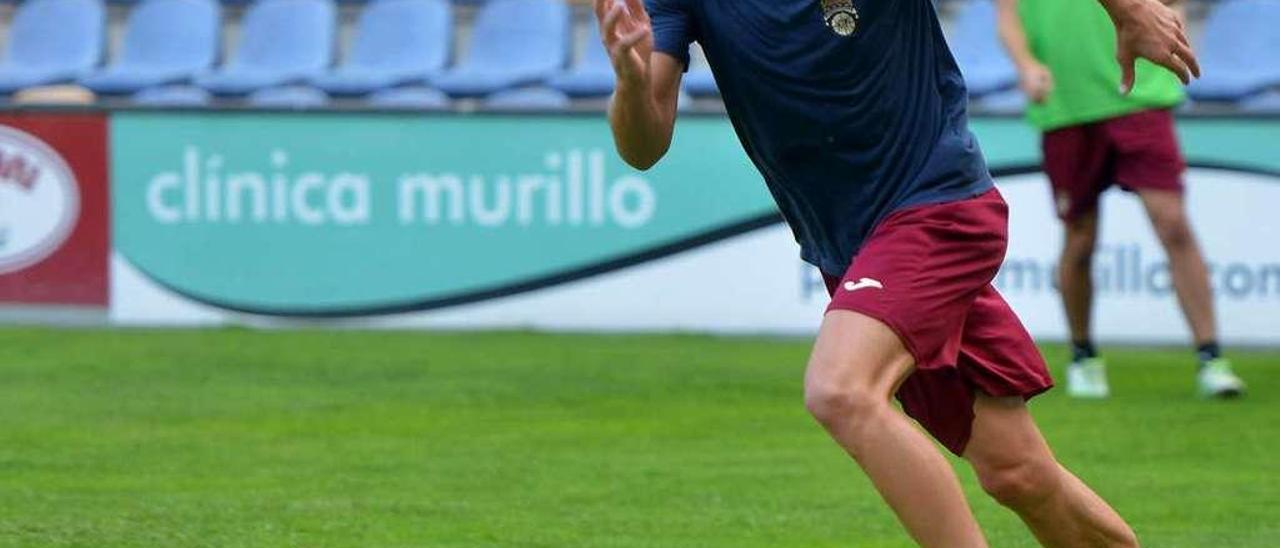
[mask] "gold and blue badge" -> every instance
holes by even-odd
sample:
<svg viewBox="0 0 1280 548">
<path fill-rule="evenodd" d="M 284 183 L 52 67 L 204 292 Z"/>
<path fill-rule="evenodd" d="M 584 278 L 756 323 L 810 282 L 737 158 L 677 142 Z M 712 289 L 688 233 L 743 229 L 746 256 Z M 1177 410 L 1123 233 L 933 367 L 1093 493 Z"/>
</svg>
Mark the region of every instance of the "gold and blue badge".
<svg viewBox="0 0 1280 548">
<path fill-rule="evenodd" d="M 859 19 L 858 13 L 853 4 L 852 0 L 821 0 L 825 24 L 836 34 L 843 37 L 850 37 L 857 31 Z"/>
</svg>

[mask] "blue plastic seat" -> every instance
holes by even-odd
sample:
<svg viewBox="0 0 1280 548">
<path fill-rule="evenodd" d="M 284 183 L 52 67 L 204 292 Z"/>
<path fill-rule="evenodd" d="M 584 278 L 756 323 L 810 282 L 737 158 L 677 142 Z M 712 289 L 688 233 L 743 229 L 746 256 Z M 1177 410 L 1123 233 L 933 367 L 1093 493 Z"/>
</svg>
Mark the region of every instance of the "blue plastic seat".
<svg viewBox="0 0 1280 548">
<path fill-rule="evenodd" d="M 462 64 L 432 80 L 434 86 L 453 96 L 466 97 L 487 95 L 494 92 L 542 82 L 563 68 L 568 57 L 570 12 L 563 0 L 493 0 L 482 7 L 473 27 L 470 55 Z"/>
<path fill-rule="evenodd" d="M 563 92 L 551 88 L 535 87 L 502 91 L 494 94 L 485 100 L 485 107 L 494 110 L 519 111 L 543 111 L 566 110 L 571 106 L 571 99 Z"/>
<path fill-rule="evenodd" d="M 208 106 L 212 101 L 212 96 L 204 89 L 192 86 L 162 86 L 158 87 L 145 89 L 134 94 L 131 99 L 134 103 L 145 106 L 168 107 L 189 107 Z"/>
<path fill-rule="evenodd" d="M 591 24 L 582 59 L 575 67 L 554 77 L 548 82 L 549 86 L 574 97 L 596 97 L 612 94 L 615 84 L 615 76 L 609 55 L 602 42 L 599 25 Z"/>
<path fill-rule="evenodd" d="M 988 94 L 977 101 L 977 105 L 984 111 L 989 113 L 1006 114 L 1019 114 L 1025 112 L 1028 101 L 1024 93 L 1019 89 L 1011 89 Z"/>
<path fill-rule="evenodd" d="M 188 80 L 197 74 L 210 68 L 216 59 L 219 44 L 220 24 L 219 6 L 213 0 L 146 0 L 131 12 L 126 27 L 123 50 L 118 61 L 111 66 L 82 78 L 80 83 L 98 93 L 113 94 L 133 92 L 144 88 Z"/>
<path fill-rule="evenodd" d="M 1280 22 L 1280 0 L 1227 0 L 1215 6 L 1206 21 L 1198 53 L 1200 63 L 1204 70 L 1202 78 L 1192 83 L 1188 92 L 1196 99 L 1211 101 L 1228 101 L 1244 98 L 1280 83 Z"/>
<path fill-rule="evenodd" d="M 1252 113 L 1275 114 L 1280 114 L 1280 89 L 1262 93 L 1251 97 L 1239 103 L 1239 107 L 1244 111 Z"/>
<path fill-rule="evenodd" d="M 450 100 L 446 94 L 433 88 L 421 87 L 403 87 L 388 89 L 376 92 L 369 96 L 368 101 L 369 105 L 377 108 L 396 109 L 432 110 L 444 110 L 450 107 Z"/>
<path fill-rule="evenodd" d="M 452 18 L 450 6 L 444 0 L 377 0 L 364 9 L 358 22 L 349 60 L 335 71 L 312 79 L 312 84 L 333 94 L 348 95 L 359 95 L 411 81 L 424 81 L 442 72 L 449 58 L 452 40 Z"/>
<path fill-rule="evenodd" d="M 970 0 L 962 5 L 954 23 L 948 41 L 962 73 L 970 95 L 975 97 L 1015 87 L 1018 77 L 1016 68 L 1001 45 L 998 37 L 995 4 L 990 0 Z"/>
<path fill-rule="evenodd" d="M 682 80 L 684 89 L 691 95 L 695 97 L 710 97 L 720 95 L 719 89 L 712 72 L 709 67 L 703 66 L 689 70 L 684 76 Z"/>
<path fill-rule="evenodd" d="M 9 41 L 4 57 L 0 62 L 0 93 L 10 93 L 28 87 L 71 81 L 88 72 L 101 61 L 105 39 L 105 10 L 100 0 L 29 0 L 18 7 L 9 30 Z"/>
<path fill-rule="evenodd" d="M 282 86 L 260 89 L 250 94 L 247 99 L 248 105 L 264 108 L 285 108 L 296 109 L 317 108 L 325 106 L 329 103 L 329 97 L 323 91 L 313 87 L 305 86 Z"/>
<path fill-rule="evenodd" d="M 258 0 L 246 12 L 243 22 L 241 39 L 237 52 L 228 64 L 220 70 L 197 77 L 196 83 L 217 95 L 241 95 L 260 89 L 302 81 L 322 74 L 332 62 L 336 31 L 335 8 L 332 0 Z"/>
</svg>

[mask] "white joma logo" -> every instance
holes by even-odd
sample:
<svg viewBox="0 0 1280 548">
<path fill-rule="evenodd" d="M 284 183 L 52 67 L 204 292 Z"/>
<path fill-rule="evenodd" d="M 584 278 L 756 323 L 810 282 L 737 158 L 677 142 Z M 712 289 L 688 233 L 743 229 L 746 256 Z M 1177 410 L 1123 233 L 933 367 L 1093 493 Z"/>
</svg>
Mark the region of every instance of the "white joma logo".
<svg viewBox="0 0 1280 548">
<path fill-rule="evenodd" d="M 847 281 L 843 286 L 845 290 L 851 292 L 867 288 L 885 289 L 883 285 L 880 281 L 864 277 L 856 281 Z"/>
</svg>

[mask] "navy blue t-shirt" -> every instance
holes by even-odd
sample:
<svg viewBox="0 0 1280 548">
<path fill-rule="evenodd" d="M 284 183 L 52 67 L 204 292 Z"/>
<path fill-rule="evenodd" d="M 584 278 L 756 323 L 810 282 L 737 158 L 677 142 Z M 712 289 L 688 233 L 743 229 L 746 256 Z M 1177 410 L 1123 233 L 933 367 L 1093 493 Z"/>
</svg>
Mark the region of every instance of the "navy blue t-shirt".
<svg viewBox="0 0 1280 548">
<path fill-rule="evenodd" d="M 979 195 L 993 186 L 978 144 L 967 126 L 965 86 L 929 0 L 646 0 L 654 31 L 656 49 L 688 63 L 690 43 L 701 44 L 720 89 L 734 127 L 748 155 L 760 171 L 802 248 L 802 257 L 828 274 L 841 275 L 877 223 L 892 212 L 910 206 L 959 200 Z"/>
</svg>

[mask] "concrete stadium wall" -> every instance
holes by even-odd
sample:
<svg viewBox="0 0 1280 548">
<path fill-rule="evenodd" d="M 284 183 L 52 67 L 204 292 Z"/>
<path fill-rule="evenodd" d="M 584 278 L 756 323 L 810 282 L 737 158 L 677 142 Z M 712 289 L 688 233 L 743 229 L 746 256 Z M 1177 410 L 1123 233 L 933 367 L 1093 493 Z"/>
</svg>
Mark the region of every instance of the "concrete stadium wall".
<svg viewBox="0 0 1280 548">
<path fill-rule="evenodd" d="M 481 329 L 504 328 L 794 334 L 811 333 L 827 301 L 817 273 L 799 261 L 794 242 L 723 116 L 682 117 L 672 152 L 659 168 L 639 174 L 618 161 L 601 115 L 415 115 L 349 112 L 125 112 L 12 112 L 0 116 L 0 304 L 0 318 L 31 320 L 97 310 L 110 325 Z M 1211 261 L 1225 342 L 1280 346 L 1280 170 L 1280 118 L 1183 118 L 1179 124 L 1192 168 L 1187 175 L 1191 213 Z M 1036 335 L 1061 340 L 1065 333 L 1052 274 L 1061 234 L 1038 162 L 1038 139 L 1018 118 L 979 118 L 973 122 L 1000 187 L 1011 205 L 1011 243 L 1005 267 L 995 281 Z M 1098 335 L 1108 341 L 1179 343 L 1188 336 L 1173 298 L 1164 257 L 1135 199 L 1116 191 L 1105 199 L 1102 244 L 1096 263 Z"/>
</svg>

